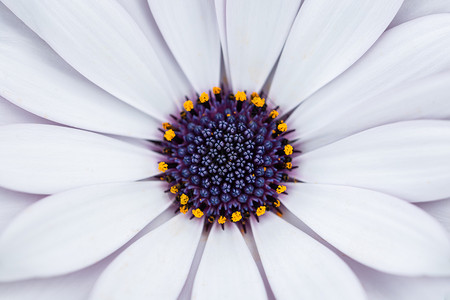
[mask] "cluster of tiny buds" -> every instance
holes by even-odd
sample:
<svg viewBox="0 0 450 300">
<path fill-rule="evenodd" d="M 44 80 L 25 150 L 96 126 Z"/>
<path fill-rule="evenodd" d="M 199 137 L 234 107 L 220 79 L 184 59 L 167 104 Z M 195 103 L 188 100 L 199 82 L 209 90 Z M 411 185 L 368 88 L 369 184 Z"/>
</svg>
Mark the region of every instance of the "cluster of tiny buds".
<svg viewBox="0 0 450 300">
<path fill-rule="evenodd" d="M 269 110 L 265 99 L 256 92 L 252 93 L 249 100 L 245 91 L 239 91 L 235 94 L 223 92 L 221 88 L 213 87 L 212 92 L 199 94 L 195 103 L 187 98 L 179 117 L 172 115 L 173 123 L 163 123 L 161 131 L 164 137 L 162 141 L 152 141 L 159 147 L 160 151 L 166 158 L 157 165 L 161 173 L 158 178 L 167 182 L 169 186 L 168 192 L 174 194 L 178 211 L 186 215 L 190 210 L 191 218 L 204 218 L 209 223 L 217 222 L 223 226 L 226 222 L 241 223 L 245 227 L 246 222 L 252 215 L 257 219 L 272 209 L 281 215 L 279 195 L 286 194 L 285 182 L 292 181 L 287 173 L 296 167 L 292 165 L 292 154 L 297 152 L 286 137 L 293 131 L 288 131 L 287 125 L 279 116 L 278 107 Z"/>
</svg>

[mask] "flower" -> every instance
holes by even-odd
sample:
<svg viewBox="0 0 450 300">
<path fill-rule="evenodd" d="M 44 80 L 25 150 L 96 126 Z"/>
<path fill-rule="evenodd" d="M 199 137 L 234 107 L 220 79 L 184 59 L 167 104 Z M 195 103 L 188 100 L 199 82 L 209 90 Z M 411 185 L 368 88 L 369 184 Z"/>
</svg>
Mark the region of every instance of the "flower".
<svg viewBox="0 0 450 300">
<path fill-rule="evenodd" d="M 448 276 L 450 272 L 450 241 L 442 225 L 418 206 L 436 215 L 450 196 L 450 134 L 448 90 L 449 80 L 450 15 L 444 14 L 429 15 L 406 22 L 385 31 L 401 7 L 402 1 L 287 1 L 148 1 L 74 1 L 39 1 L 3 0 L 0 6 L 0 82 L 1 108 L 11 116 L 0 129 L 0 193 L 28 207 L 10 221 L 0 238 L 0 294 L 4 298 L 15 298 L 32 286 L 44 289 L 31 295 L 52 299 L 68 298 L 169 299 L 180 296 L 193 298 L 362 299 L 382 282 L 409 282 L 403 276 Z M 160 148 L 184 140 L 175 125 L 168 124 L 169 114 L 205 112 L 214 107 L 220 85 L 234 93 L 233 108 L 253 109 L 269 120 L 276 138 L 286 135 L 289 147 L 277 139 L 277 160 L 292 155 L 292 161 L 285 161 L 282 169 L 293 181 L 264 183 L 263 199 L 269 187 L 284 196 L 254 207 L 253 215 L 245 216 L 249 208 L 216 214 L 208 230 L 204 225 L 209 213 L 201 204 L 189 208 L 192 195 L 186 194 L 181 180 L 175 186 L 151 179 L 159 172 L 171 172 L 175 162 L 161 159 L 176 149 L 180 159 L 188 156 L 179 148 Z M 242 160 L 235 180 L 227 170 L 206 178 L 211 181 L 235 181 L 222 188 L 225 203 L 236 188 L 257 196 L 258 176 L 248 171 L 263 163 L 272 170 L 274 156 L 255 160 Z M 429 292 L 427 280 L 418 278 L 413 283 Z M 210 166 L 207 154 L 191 158 Z M 173 198 L 179 196 L 178 214 L 174 216 Z M 216 159 L 226 165 L 227 156 L 218 153 Z M 250 144 L 249 157 L 261 151 Z M 244 225 L 248 233 L 242 234 L 235 222 Z M 221 49 L 225 75 L 220 77 Z M 284 212 L 282 219 L 268 210 Z M 448 285 L 448 277 L 434 281 Z M 410 17 L 398 14 L 396 21 Z M 401 293 L 413 290 L 409 285 Z"/>
</svg>

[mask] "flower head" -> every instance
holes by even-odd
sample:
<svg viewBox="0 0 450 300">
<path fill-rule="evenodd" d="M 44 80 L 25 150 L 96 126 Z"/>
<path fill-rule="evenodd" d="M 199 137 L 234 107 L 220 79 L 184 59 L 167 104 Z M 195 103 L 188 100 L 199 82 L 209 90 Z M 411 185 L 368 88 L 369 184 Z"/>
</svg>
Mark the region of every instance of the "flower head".
<svg viewBox="0 0 450 300">
<path fill-rule="evenodd" d="M 0 7 L 0 138 L 0 196 L 28 207 L 12 218 L 0 236 L 0 296 L 10 299 L 17 294 L 4 296 L 1 288 L 30 283 L 34 288 L 46 283 L 84 280 L 76 289 L 81 298 L 108 299 L 176 298 L 215 299 L 234 297 L 246 299 L 364 299 L 375 282 L 399 282 L 403 276 L 448 276 L 450 272 L 450 241 L 441 224 L 425 212 L 440 212 L 450 196 L 450 132 L 448 96 L 450 57 L 450 18 L 448 14 L 428 15 L 393 27 L 418 12 L 406 5 L 402 15 L 401 0 L 359 1 L 257 1 L 156 0 L 142 1 L 76 1 L 2 0 Z M 68 288 L 59 298 L 75 297 Z M 53 286 L 32 294 L 54 292 Z M 378 291 L 393 290 L 376 285 Z M 425 286 L 420 278 L 414 286 Z"/>
</svg>

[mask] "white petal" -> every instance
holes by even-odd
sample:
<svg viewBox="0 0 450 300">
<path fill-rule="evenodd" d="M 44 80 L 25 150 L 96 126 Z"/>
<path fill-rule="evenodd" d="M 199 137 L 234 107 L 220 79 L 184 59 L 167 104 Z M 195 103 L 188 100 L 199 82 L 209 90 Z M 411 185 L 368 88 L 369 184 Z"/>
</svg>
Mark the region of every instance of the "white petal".
<svg viewBox="0 0 450 300">
<path fill-rule="evenodd" d="M 223 231 L 217 223 L 211 230 L 195 279 L 192 298 L 195 299 L 229 299 L 231 294 L 236 299 L 267 299 L 265 288 L 257 267 L 247 246 L 237 226 L 229 223 Z"/>
<path fill-rule="evenodd" d="M 370 300 L 385 300 L 389 299 L 402 300 L 447 299 L 450 295 L 450 277 L 438 278 L 416 277 L 403 277 L 382 273 L 364 266 L 348 260 L 348 262 L 360 280 Z"/>
<path fill-rule="evenodd" d="M 27 207 L 35 202 L 43 196 L 38 195 L 28 194 L 11 191 L 6 189 L 0 188 L 0 233 L 6 228 L 16 215 L 22 211 Z"/>
<path fill-rule="evenodd" d="M 403 24 L 385 32 L 373 47 L 356 63 L 340 76 L 314 94 L 297 109 L 292 116 L 293 126 L 302 139 L 308 140 L 313 137 L 318 129 L 326 126 L 350 108 L 358 104 L 379 95 L 384 92 L 405 82 L 420 79 L 442 71 L 450 69 L 450 57 L 447 52 L 450 47 L 450 14 L 442 14 L 424 17 Z"/>
<path fill-rule="evenodd" d="M 95 265 L 71 274 L 56 277 L 41 279 L 34 279 L 23 281 L 4 283 L 0 283 L 0 299 L 15 300 L 62 300 L 85 300 L 88 296 L 95 282 L 102 270 L 106 267 L 110 260 L 104 260 Z"/>
<path fill-rule="evenodd" d="M 405 0 L 397 14 L 389 26 L 389 27 L 393 27 L 413 19 L 432 14 L 445 13 L 450 13 L 450 1 L 446 0 L 429 0 L 425 1 L 421 0 Z"/>
<path fill-rule="evenodd" d="M 302 136 L 302 142 L 301 147 L 303 152 L 310 151 L 319 147 L 330 143 L 355 133 L 377 126 L 406 120 L 425 119 L 450 119 L 450 101 L 447 100 L 450 93 L 450 72 L 445 72 L 431 76 L 412 81 L 408 81 L 375 97 L 362 99 L 347 106 L 347 109 L 338 114 L 334 114 L 330 121 L 327 121 L 326 126 L 321 127 L 309 135 Z"/>
<path fill-rule="evenodd" d="M 155 52 L 138 26 L 125 10 L 117 3 L 113 1 L 97 1 L 93 2 L 88 0 L 63 2 L 56 0 L 43 1 L 35 0 L 27 1 L 23 0 L 3 0 L 6 6 L 51 46 L 66 61 L 87 78 L 113 95 L 135 107 L 157 118 L 161 118 L 173 111 L 174 105 L 169 94 L 165 89 L 169 87 L 167 76 Z"/>
<path fill-rule="evenodd" d="M 441 225 L 429 215 L 413 205 L 394 197 L 381 193 L 363 189 L 343 186 L 330 185 L 296 184 L 291 187 L 289 197 L 283 201 L 286 207 L 328 242 L 345 254 L 358 261 L 373 268 L 389 273 L 412 276 L 450 274 L 450 241 Z"/>
<path fill-rule="evenodd" d="M 47 119 L 67 125 L 95 131 L 150 139 L 154 137 L 155 130 L 150 130 L 160 124 L 156 120 L 122 102 L 98 87 L 79 74 L 63 60 L 43 41 L 20 22 L 4 5 L 0 3 L 0 25 L 2 29 L 1 35 L 5 39 L 0 46 L 0 93 L 10 101 L 28 111 Z"/>
<path fill-rule="evenodd" d="M 0 126 L 5 125 L 20 123 L 40 123 L 42 124 L 51 123 L 51 122 L 41 118 L 26 111 L 22 109 L 11 103 L 2 97 L 0 95 Z"/>
<path fill-rule="evenodd" d="M 280 59 L 268 96 L 286 109 L 293 107 L 344 71 L 363 55 L 382 33 L 391 21 L 400 7 L 402 0 L 384 0 L 380 1 L 364 0 L 355 1 L 351 0 L 306 0 L 302 6 L 293 25 Z"/>
<path fill-rule="evenodd" d="M 269 283 L 276 298 L 283 299 L 365 299 L 365 295 L 356 277 L 347 265 L 335 254 L 330 250 L 301 231 L 272 214 L 267 214 L 261 222 L 257 224 L 252 218 L 251 223 L 256 242 L 263 266 L 268 278 Z"/>
<path fill-rule="evenodd" d="M 146 36 L 157 54 L 170 80 L 170 92 L 174 95 L 175 99 L 182 100 L 187 95 L 193 94 L 193 89 L 185 75 L 179 66 L 161 34 L 149 8 L 147 0 L 118 0 L 120 4 L 124 7 L 133 18 Z"/>
<path fill-rule="evenodd" d="M 444 200 L 422 203 L 418 203 L 417 205 L 435 218 L 447 229 L 448 234 L 450 234 L 450 199 L 444 199 Z"/>
<path fill-rule="evenodd" d="M 278 1 L 264 0 L 250 0 L 246 1 L 236 0 L 228 0 L 226 3 L 226 28 L 228 52 L 231 75 L 231 82 L 234 90 L 246 90 L 250 92 L 254 91 L 259 92 L 279 56 L 295 17 L 300 6 L 301 0 Z"/>
<path fill-rule="evenodd" d="M 220 43 L 214 6 L 214 2 L 210 0 L 194 0 L 190 1 L 178 0 L 167 0 L 163 1 L 155 0 L 149 0 L 149 5 L 160 30 L 177 61 L 197 92 L 202 92 L 210 90 L 214 86 L 218 86 L 220 74 Z"/>
<path fill-rule="evenodd" d="M 230 80 L 230 68 L 229 61 L 228 48 L 226 22 L 226 6 L 227 0 L 215 0 L 215 5 L 217 20 L 217 24 L 220 38 L 222 53 L 224 64 L 225 74 L 228 81 Z M 230 84 L 230 82 L 227 83 Z"/>
<path fill-rule="evenodd" d="M 96 185 L 67 191 L 47 197 L 31 206 L 17 217 L 4 232 L 0 239 L 0 280 L 7 281 L 39 277 L 46 277 L 64 274 L 79 270 L 100 260 L 112 253 L 126 243 L 154 218 L 172 203 L 159 182 L 140 182 L 138 183 L 123 183 Z"/>
<path fill-rule="evenodd" d="M 2 143 L 0 150 L 0 185 L 9 189 L 38 194 L 48 194 L 90 184 L 125 181 L 131 181 L 150 177 L 157 172 L 158 155 L 150 151 L 107 137 L 97 134 L 80 130 L 50 125 L 26 124 L 0 126 L 0 139 Z"/>
<path fill-rule="evenodd" d="M 176 299 L 180 292 L 186 280 L 201 234 L 203 222 L 196 220 L 190 220 L 184 215 L 180 214 L 165 224 L 152 231 L 132 245 L 114 260 L 101 276 L 96 284 L 91 296 L 91 300 L 108 299 Z"/>
<path fill-rule="evenodd" d="M 362 187 L 387 193 L 413 202 L 430 201 L 450 197 L 450 172 L 450 121 L 419 120 L 415 121 L 401 122 L 377 127 L 354 135 L 300 156 L 297 162 L 299 179 L 314 183 L 326 183 Z"/>
</svg>

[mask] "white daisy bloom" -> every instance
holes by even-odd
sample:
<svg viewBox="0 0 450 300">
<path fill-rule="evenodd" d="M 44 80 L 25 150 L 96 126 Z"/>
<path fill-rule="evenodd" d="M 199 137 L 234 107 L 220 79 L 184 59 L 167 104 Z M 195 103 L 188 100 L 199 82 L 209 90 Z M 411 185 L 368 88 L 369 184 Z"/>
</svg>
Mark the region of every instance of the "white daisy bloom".
<svg viewBox="0 0 450 300">
<path fill-rule="evenodd" d="M 442 299 L 450 296 L 450 120 L 450 10 L 449 1 L 385 0 L 247 0 L 115 0 L 81 1 L 40 0 L 0 0 L 0 16 L 0 299 L 9 299 L 305 299 Z"/>
</svg>

